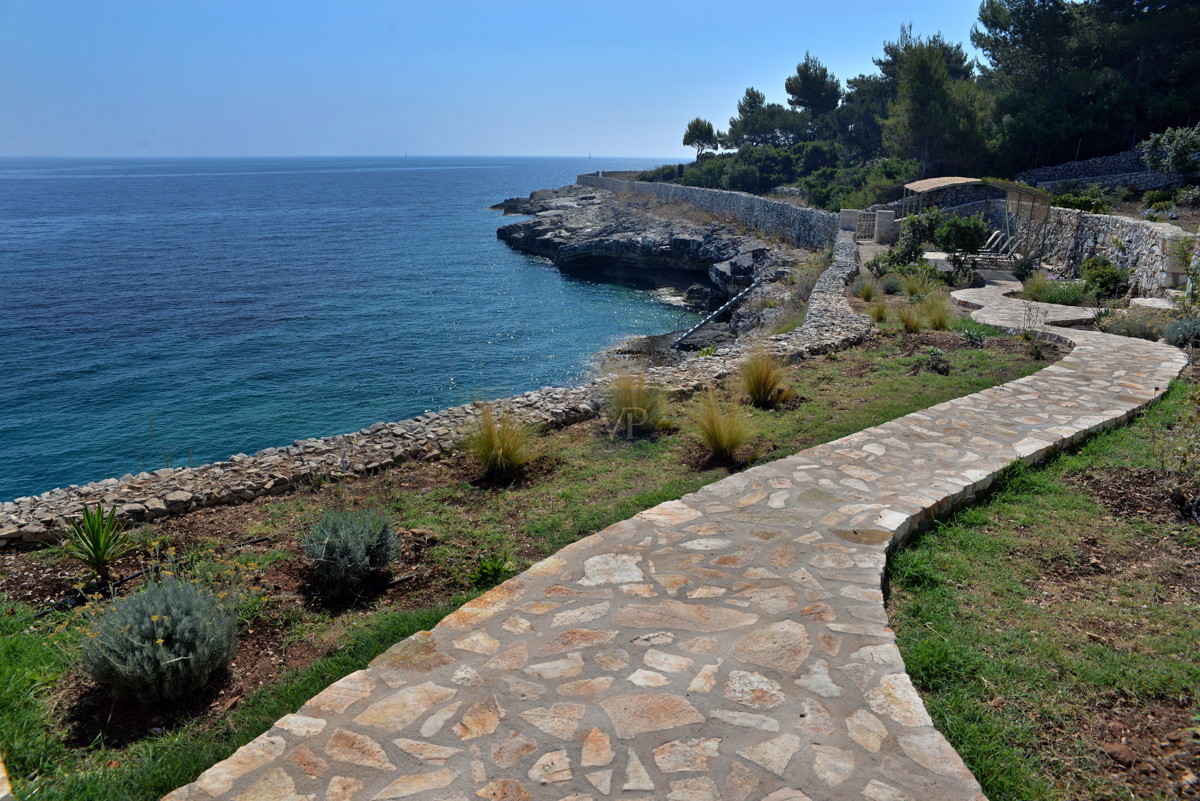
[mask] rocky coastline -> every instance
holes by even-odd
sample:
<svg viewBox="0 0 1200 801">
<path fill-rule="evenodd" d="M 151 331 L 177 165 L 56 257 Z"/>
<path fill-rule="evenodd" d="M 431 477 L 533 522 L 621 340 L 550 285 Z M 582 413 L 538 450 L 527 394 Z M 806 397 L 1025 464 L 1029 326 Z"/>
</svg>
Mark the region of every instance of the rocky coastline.
<svg viewBox="0 0 1200 801">
<path fill-rule="evenodd" d="M 215 505 L 237 504 L 302 488 L 307 483 L 375 472 L 405 461 L 434 458 L 454 448 L 482 410 L 484 404 L 469 404 L 394 422 L 380 422 L 354 433 L 295 441 L 291 446 L 271 448 L 196 467 L 167 468 L 58 489 L 0 504 L 0 549 L 12 543 L 55 541 L 85 505 L 115 508 L 120 519 L 133 524 Z M 686 275 L 707 278 L 709 286 L 725 293 L 730 282 L 764 276 L 764 298 L 794 291 L 785 281 L 798 250 L 735 232 L 727 222 L 668 221 L 648 213 L 639 238 L 635 211 L 627 211 L 630 202 L 606 203 L 601 190 L 576 186 L 499 204 L 506 213 L 535 214 L 532 220 L 503 227 L 511 241 L 545 249 L 547 258 L 597 264 L 605 253 L 631 253 L 648 265 L 666 257 L 660 251 L 678 252 Z M 763 346 L 788 360 L 798 360 L 861 342 L 874 330 L 870 320 L 851 311 L 843 289 L 858 268 L 853 238 L 844 232 L 837 236 L 832 265 L 821 274 L 811 293 L 804 325 L 791 332 L 762 340 Z M 549 387 L 490 402 L 547 431 L 601 415 L 608 379 L 601 376 L 573 387 Z M 687 396 L 732 373 L 749 346 L 738 342 L 717 348 L 715 355 L 689 358 L 682 363 L 646 368 L 647 377 L 675 396 Z M 595 216 L 604 205 L 618 209 L 606 233 L 588 227 L 584 221 L 604 222 Z M 733 318 L 731 328 L 747 330 L 762 322 L 769 305 L 760 302 L 756 317 Z M 553 232 L 575 231 L 571 238 Z"/>
</svg>

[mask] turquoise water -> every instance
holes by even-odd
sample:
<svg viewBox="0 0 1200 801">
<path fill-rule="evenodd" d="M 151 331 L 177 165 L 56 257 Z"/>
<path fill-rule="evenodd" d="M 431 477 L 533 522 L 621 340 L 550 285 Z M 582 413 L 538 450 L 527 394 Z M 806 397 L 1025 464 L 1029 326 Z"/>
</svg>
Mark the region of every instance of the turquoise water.
<svg viewBox="0 0 1200 801">
<path fill-rule="evenodd" d="M 696 318 L 635 289 L 563 278 L 549 263 L 515 253 L 494 237 L 497 226 L 514 220 L 486 208 L 501 199 L 571 182 L 580 171 L 652 167 L 652 159 L 449 158 L 277 158 L 273 159 L 0 159 L 0 360 L 6 371 L 0 390 L 0 500 L 169 464 L 198 464 L 314 436 L 332 435 L 481 398 L 499 397 L 581 378 L 596 351 L 627 336 L 687 328 Z"/>
</svg>

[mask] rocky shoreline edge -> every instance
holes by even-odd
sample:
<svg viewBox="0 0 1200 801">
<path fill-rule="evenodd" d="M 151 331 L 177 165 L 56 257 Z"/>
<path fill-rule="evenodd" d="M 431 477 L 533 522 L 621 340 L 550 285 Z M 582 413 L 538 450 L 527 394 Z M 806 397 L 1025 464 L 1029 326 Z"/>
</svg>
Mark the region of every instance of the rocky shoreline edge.
<svg viewBox="0 0 1200 801">
<path fill-rule="evenodd" d="M 434 458 L 456 446 L 485 404 L 466 404 L 400 421 L 378 423 L 353 433 L 297 441 L 290 446 L 266 448 L 251 455 L 237 454 L 225 460 L 194 467 L 166 468 L 57 489 L 0 504 L 0 549 L 12 543 L 57 541 L 71 519 L 77 519 L 85 505 L 115 508 L 121 521 L 135 524 L 210 506 L 237 504 L 294 490 L 309 482 L 376 472 L 405 461 Z M 855 344 L 867 338 L 875 327 L 868 319 L 854 313 L 845 298 L 845 286 L 858 269 L 855 243 L 850 232 L 838 233 L 832 264 L 819 277 L 810 295 L 805 323 L 793 332 L 762 339 L 762 346 L 792 362 Z M 489 403 L 547 431 L 599 416 L 609 378 L 599 377 L 573 387 L 546 387 Z M 749 346 L 737 343 L 719 347 L 714 355 L 692 358 L 681 364 L 646 368 L 646 377 L 677 397 L 689 395 L 732 373 Z M 750 250 L 751 264 L 763 257 Z M 744 255 L 739 248 L 731 258 Z"/>
</svg>

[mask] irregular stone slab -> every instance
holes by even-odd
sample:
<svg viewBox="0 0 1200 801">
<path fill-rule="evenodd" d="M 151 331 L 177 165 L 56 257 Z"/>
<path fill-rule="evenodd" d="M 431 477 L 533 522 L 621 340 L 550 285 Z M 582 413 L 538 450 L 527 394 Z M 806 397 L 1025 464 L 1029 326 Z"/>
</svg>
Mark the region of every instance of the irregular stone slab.
<svg viewBox="0 0 1200 801">
<path fill-rule="evenodd" d="M 583 705 L 568 703 L 557 703 L 547 707 L 531 709 L 520 713 L 520 717 L 530 724 L 547 733 L 564 740 L 568 740 L 572 738 L 586 710 Z"/>
<path fill-rule="evenodd" d="M 491 759 L 496 766 L 502 769 L 507 769 L 511 767 L 522 758 L 537 751 L 537 743 L 524 735 L 514 731 L 510 731 L 509 735 L 502 741 L 492 746 L 490 753 Z"/>
<path fill-rule="evenodd" d="M 444 687 L 431 682 L 426 682 L 416 686 L 400 689 L 389 697 L 372 705 L 354 718 L 357 723 L 398 730 L 415 721 L 435 706 L 450 700 L 458 693 L 457 689 Z"/>
<path fill-rule="evenodd" d="M 581 765 L 585 767 L 601 767 L 609 765 L 615 756 L 609 736 L 598 728 L 593 728 L 584 741 L 582 748 Z"/>
<path fill-rule="evenodd" d="M 337 760 L 361 766 L 383 770 L 395 770 L 395 765 L 388 759 L 384 750 L 377 742 L 365 736 L 342 729 L 338 729 L 331 736 L 324 750 L 327 755 Z"/>
<path fill-rule="evenodd" d="M 783 776 L 789 763 L 800 747 L 801 741 L 792 734 L 784 734 L 754 746 L 738 750 L 737 754 L 781 777 Z"/>
<path fill-rule="evenodd" d="M 584 562 L 584 576 L 578 581 L 580 585 L 588 587 L 606 584 L 624 584 L 640 582 L 644 575 L 637 565 L 643 558 L 638 554 L 604 554 L 588 558 Z"/>
<path fill-rule="evenodd" d="M 616 696 L 601 702 L 600 706 L 611 720 L 618 738 L 628 739 L 646 732 L 664 730 L 703 721 L 704 717 L 689 703 L 681 697 L 662 694 L 630 694 Z"/>
<path fill-rule="evenodd" d="M 689 771 L 707 771 L 709 761 L 718 755 L 721 738 L 709 738 L 707 739 L 694 739 L 686 742 L 680 741 L 671 741 L 653 749 L 654 761 L 662 773 L 675 773 Z"/>
<path fill-rule="evenodd" d="M 529 778 L 542 784 L 554 784 L 568 781 L 573 777 L 568 754 L 566 750 L 560 750 L 543 754 L 528 771 Z"/>
<path fill-rule="evenodd" d="M 742 661 L 787 673 L 794 673 L 802 667 L 812 649 L 807 632 L 803 625 L 791 620 L 784 620 L 763 627 L 738 641 L 733 650 Z"/>
<path fill-rule="evenodd" d="M 762 710 L 771 709 L 783 703 L 785 696 L 779 683 L 760 674 L 747 671 L 731 671 L 724 688 L 725 697 L 752 708 Z"/>
<path fill-rule="evenodd" d="M 709 606 L 666 600 L 661 602 L 643 604 L 639 603 L 629 604 L 621 608 L 613 617 L 614 624 L 635 628 L 672 628 L 677 630 L 701 632 L 718 632 L 754 624 L 760 619 L 758 615 L 716 606 Z"/>
<path fill-rule="evenodd" d="M 434 772 L 419 774 L 410 774 L 401 776 L 373 797 L 372 801 L 387 801 L 394 799 L 406 798 L 425 792 L 444 788 L 451 784 L 458 776 L 458 772 L 447 767 Z"/>
</svg>

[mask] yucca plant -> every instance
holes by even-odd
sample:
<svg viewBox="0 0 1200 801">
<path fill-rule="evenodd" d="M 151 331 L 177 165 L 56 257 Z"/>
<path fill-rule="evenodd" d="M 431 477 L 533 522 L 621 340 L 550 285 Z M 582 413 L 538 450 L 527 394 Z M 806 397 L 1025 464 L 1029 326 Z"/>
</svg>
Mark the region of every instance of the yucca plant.
<svg viewBox="0 0 1200 801">
<path fill-rule="evenodd" d="M 497 415 L 491 405 L 483 405 L 480 417 L 465 439 L 465 445 L 483 465 L 486 479 L 503 480 L 514 478 L 532 457 L 532 444 L 536 434 L 531 427 L 517 418 L 509 409 L 505 408 Z"/>
<path fill-rule="evenodd" d="M 659 425 L 663 417 L 665 398 L 661 389 L 647 380 L 644 374 L 639 373 L 635 375 L 628 374 L 617 376 L 611 385 L 607 399 L 614 433 L 630 439 L 655 433 L 659 430 Z"/>
<path fill-rule="evenodd" d="M 898 313 L 898 317 L 906 333 L 916 333 L 921 331 L 924 327 L 924 319 L 919 309 L 913 306 L 903 306 Z"/>
<path fill-rule="evenodd" d="M 135 546 L 127 537 L 117 516 L 115 506 L 106 514 L 100 505 L 90 510 L 85 504 L 80 521 L 71 521 L 63 546 L 66 555 L 79 561 L 96 573 L 98 579 L 106 584 L 110 581 L 112 564 L 131 551 Z"/>
<path fill-rule="evenodd" d="M 925 296 L 918 306 L 921 314 L 929 327 L 935 330 L 944 330 L 948 328 L 953 316 L 949 296 L 944 292 L 935 292 Z"/>
<path fill-rule="evenodd" d="M 729 411 L 723 410 L 716 393 L 710 390 L 701 404 L 700 408 L 693 416 L 701 439 L 711 452 L 713 461 L 726 463 L 734 461 L 736 452 L 748 439 L 748 430 L 740 412 L 740 405 L 735 403 Z"/>
<path fill-rule="evenodd" d="M 791 390 L 782 386 L 784 375 L 783 367 L 777 357 L 764 349 L 760 348 L 751 353 L 741 366 L 741 376 L 744 389 L 754 405 L 766 409 L 773 408 L 791 397 Z"/>
</svg>

